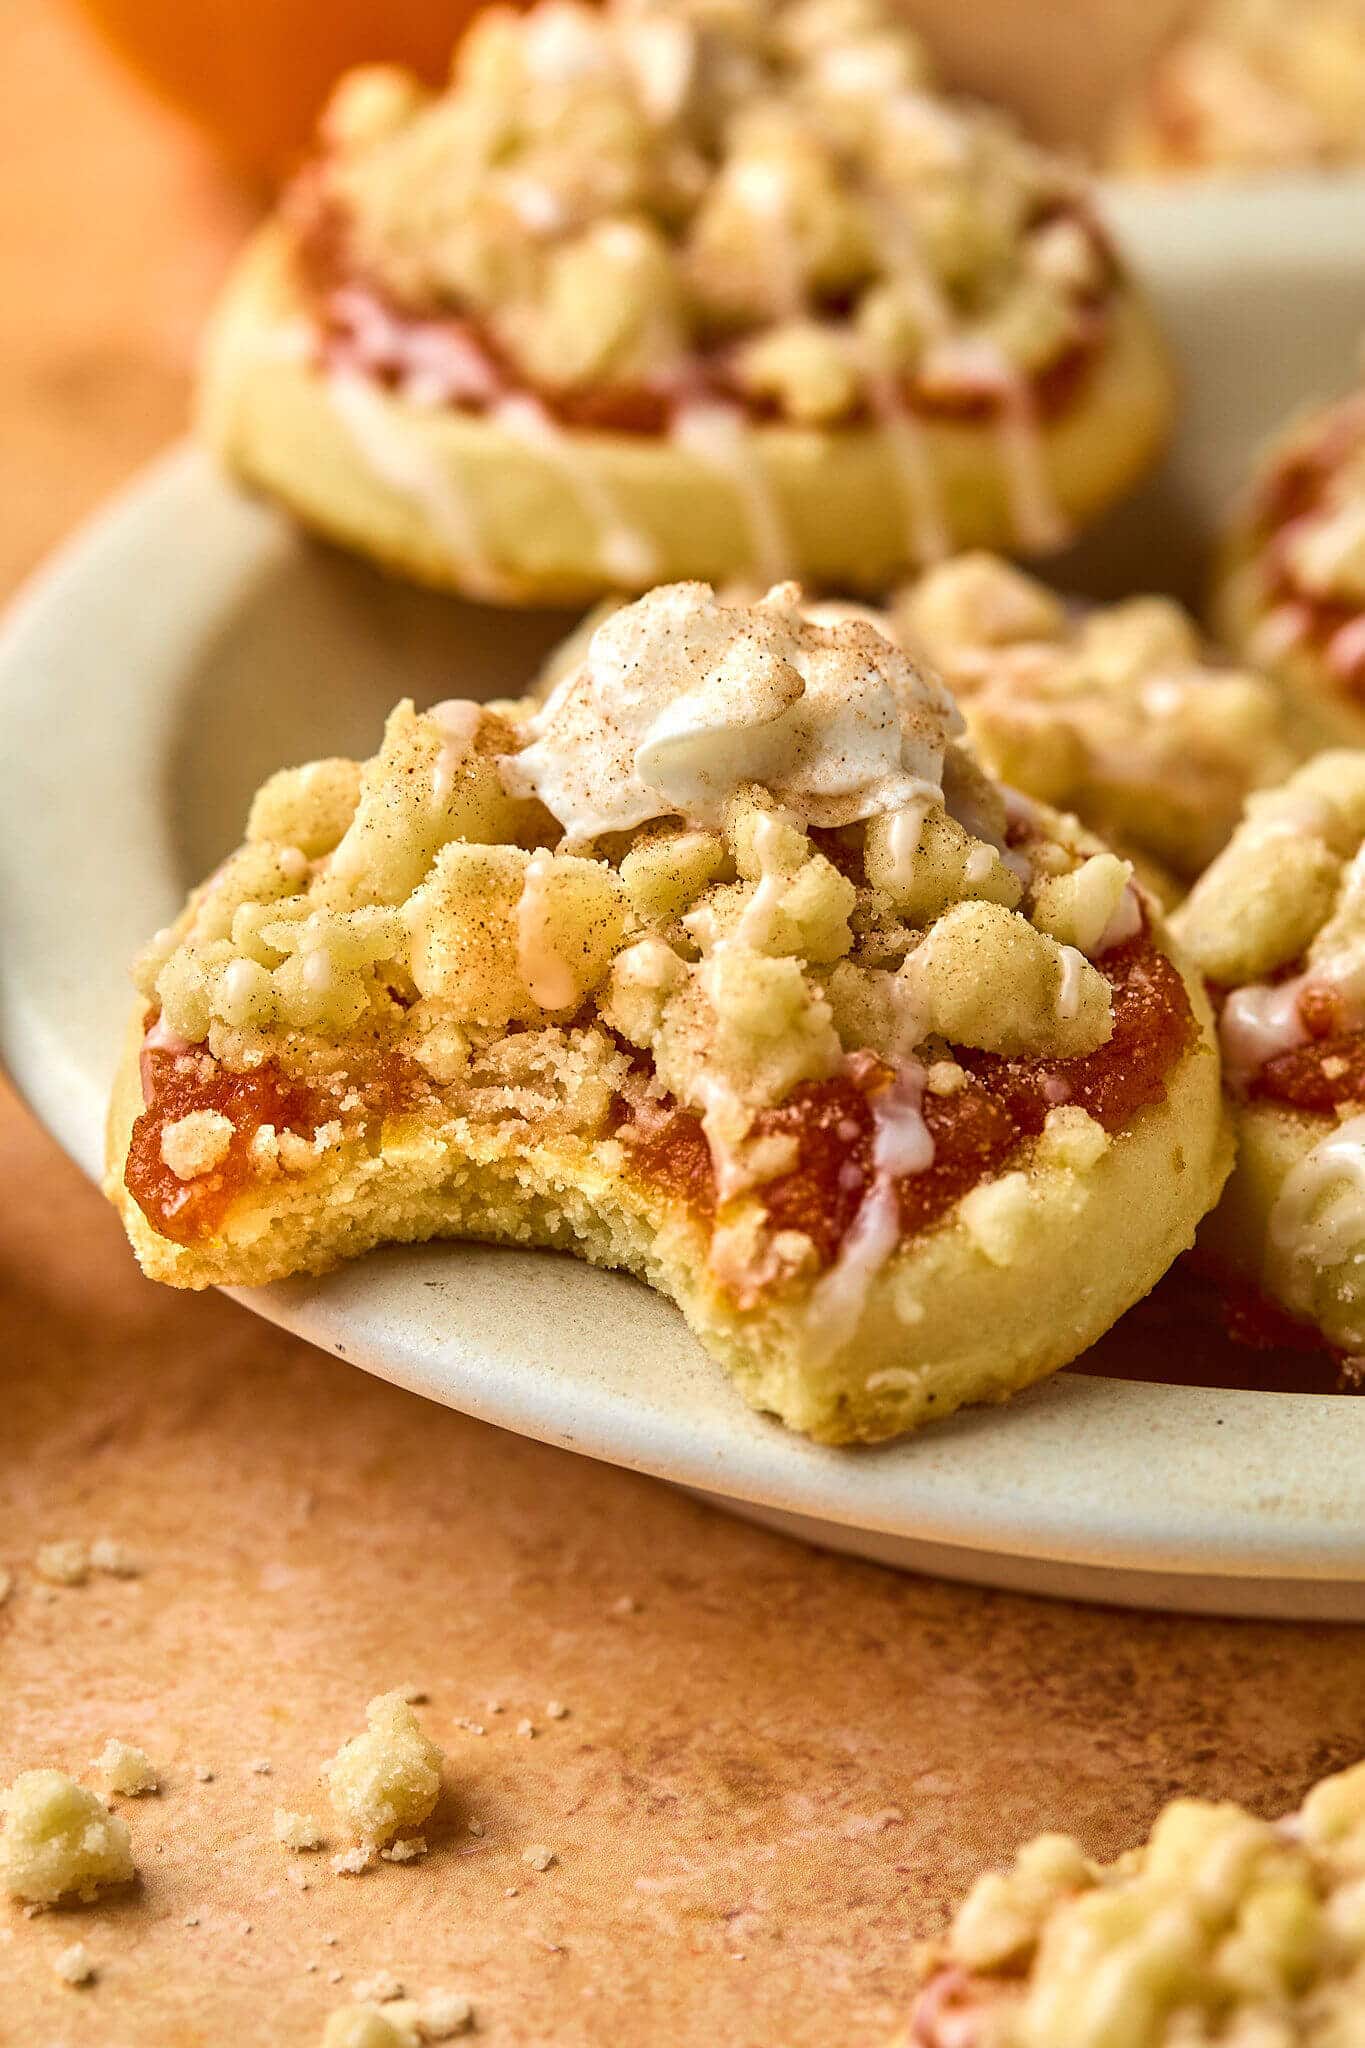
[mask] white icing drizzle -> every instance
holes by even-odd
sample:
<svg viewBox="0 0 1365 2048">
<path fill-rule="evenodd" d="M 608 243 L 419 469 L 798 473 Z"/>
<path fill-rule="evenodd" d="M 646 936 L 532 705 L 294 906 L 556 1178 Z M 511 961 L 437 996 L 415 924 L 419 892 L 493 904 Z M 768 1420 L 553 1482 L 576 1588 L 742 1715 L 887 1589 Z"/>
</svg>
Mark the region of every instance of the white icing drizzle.
<svg viewBox="0 0 1365 2048">
<path fill-rule="evenodd" d="M 548 5 L 533 9 L 527 17 L 521 46 L 526 67 L 534 81 L 550 85 L 569 84 L 581 79 L 604 78 L 611 76 L 612 58 L 606 38 L 590 12 L 567 5 Z"/>
<path fill-rule="evenodd" d="M 1085 957 L 1076 947 L 1063 945 L 1059 948 L 1062 964 L 1062 971 L 1056 999 L 1056 1013 L 1060 1021 L 1073 1021 L 1079 1012 L 1082 980 L 1087 964 Z"/>
<path fill-rule="evenodd" d="M 1282 1283 L 1287 1304 L 1297 1312 L 1317 1317 L 1317 1281 L 1327 1271 L 1336 1277 L 1327 1336 L 1343 1350 L 1365 1349 L 1365 1114 L 1344 1121 L 1308 1153 L 1286 1177 L 1269 1219 L 1269 1244 L 1283 1262 Z"/>
<path fill-rule="evenodd" d="M 992 856 L 993 849 L 981 842 L 973 844 L 966 857 L 963 870 L 964 880 L 972 887 L 980 886 L 990 876 L 994 864 Z"/>
<path fill-rule="evenodd" d="M 491 597 L 506 595 L 505 584 L 483 553 L 474 506 L 450 469 L 439 462 L 415 434 L 408 433 L 393 412 L 382 390 L 358 372 L 338 368 L 327 375 L 326 386 L 332 410 L 362 460 L 383 484 L 415 505 L 459 562 L 461 575 L 470 590 Z"/>
<path fill-rule="evenodd" d="M 332 988 L 334 980 L 332 960 L 325 947 L 319 945 L 310 947 L 303 952 L 301 973 L 304 984 L 315 993 L 326 993 Z"/>
<path fill-rule="evenodd" d="M 443 806 L 452 792 L 457 774 L 467 760 L 475 741 L 481 717 L 480 706 L 468 699 L 448 699 L 433 705 L 427 714 L 443 732 L 443 744 L 433 770 L 433 799 L 437 806 Z"/>
<path fill-rule="evenodd" d="M 998 450 L 1016 541 L 1028 551 L 1044 551 L 1062 545 L 1069 535 L 1047 475 L 1044 446 L 1033 386 L 996 344 L 978 333 L 940 338 L 926 353 L 923 372 L 929 382 L 944 389 L 987 394 L 995 399 Z"/>
<path fill-rule="evenodd" d="M 533 1000 L 546 1010 L 563 1010 L 577 1002 L 579 990 L 568 964 L 555 952 L 549 937 L 551 918 L 547 885 L 553 862 L 551 855 L 542 852 L 532 856 L 527 865 L 517 908 L 517 965 L 522 981 Z"/>
<path fill-rule="evenodd" d="M 426 321 L 396 314 L 365 288 L 346 286 L 334 293 L 329 303 L 332 316 L 343 324 L 341 373 L 393 374 L 398 392 L 411 402 L 432 409 L 461 404 L 487 406 L 497 394 L 500 380 L 484 352 L 470 336 L 448 321 Z"/>
<path fill-rule="evenodd" d="M 904 1062 L 889 1087 L 870 1099 L 874 1122 L 873 1164 L 876 1171 L 894 1179 L 923 1172 L 933 1164 L 934 1142 L 922 1112 L 926 1072 L 918 1060 Z"/>
<path fill-rule="evenodd" d="M 660 128 L 678 116 L 692 90 L 698 67 L 699 39 L 691 23 L 662 15 L 619 18 L 619 35 L 622 55 L 630 71 L 645 115 Z"/>
<path fill-rule="evenodd" d="M 773 917 L 781 902 L 785 887 L 785 878 L 774 865 L 774 854 L 782 836 L 780 818 L 766 811 L 758 817 L 754 830 L 754 848 L 760 867 L 760 878 L 753 895 L 746 904 L 734 930 L 734 941 L 761 950 L 770 936 Z"/>
<path fill-rule="evenodd" d="M 751 430 L 742 411 L 735 406 L 707 400 L 695 400 L 681 406 L 674 415 L 670 432 L 675 444 L 732 485 L 742 504 L 756 576 L 770 583 L 781 583 L 792 574 L 793 550 L 777 498 L 751 442 Z"/>
<path fill-rule="evenodd" d="M 702 1109 L 702 1129 L 710 1154 L 717 1201 L 722 1205 L 748 1190 L 761 1178 L 743 1156 L 742 1145 L 736 1145 L 733 1132 L 744 1121 L 741 1104 L 731 1085 L 720 1077 L 701 1075 L 695 1078 L 692 1085 Z"/>
<path fill-rule="evenodd" d="M 1237 988 L 1227 997 L 1218 1027 L 1221 1046 L 1233 1085 L 1243 1086 L 1271 1059 L 1307 1042 L 1309 1034 L 1299 1013 L 1298 1000 L 1307 979 L 1301 975 L 1275 985 L 1255 984 Z"/>
<path fill-rule="evenodd" d="M 916 857 L 925 820 L 934 800 L 926 798 L 905 806 L 891 816 L 887 830 L 887 849 L 890 865 L 890 882 L 896 891 L 906 893 L 912 887 Z"/>
<path fill-rule="evenodd" d="M 907 524 L 907 544 L 912 559 L 925 566 L 944 560 L 951 551 L 952 543 L 939 476 L 922 428 L 889 375 L 874 372 L 866 380 L 867 394 L 891 455 Z"/>
<path fill-rule="evenodd" d="M 874 1119 L 873 1176 L 833 1265 L 815 1284 L 808 1299 L 805 1320 L 805 1351 L 810 1363 L 831 1359 L 856 1335 L 873 1282 L 895 1250 L 901 1234 L 896 1180 L 928 1169 L 934 1161 L 934 1141 L 921 1112 L 926 1073 L 919 1061 L 909 1060 L 899 1069 L 891 1086 L 869 1102 Z"/>
<path fill-rule="evenodd" d="M 1064 546 L 1071 531 L 1061 512 L 1047 474 L 1043 440 L 1034 393 L 1026 378 L 1010 371 L 1000 382 L 999 451 L 1007 482 L 1016 539 L 1026 550 L 1044 552 Z"/>
<path fill-rule="evenodd" d="M 1335 675 L 1349 680 L 1365 667 L 1365 611 L 1337 629 L 1326 645 L 1326 663 Z"/>
<path fill-rule="evenodd" d="M 1041 814 L 1038 804 L 1023 792 L 1012 785 L 1001 782 L 999 788 L 1006 815 L 1007 824 L 1010 829 L 1021 831 L 1033 831 L 1038 828 Z M 989 837 L 983 832 L 975 836 Z"/>
<path fill-rule="evenodd" d="M 223 1001 L 233 1008 L 249 1001 L 253 993 L 257 976 L 261 971 L 254 960 L 247 958 L 237 958 L 228 963 L 222 974 L 220 988 Z"/>
<path fill-rule="evenodd" d="M 548 183 L 522 174 L 507 172 L 499 179 L 497 189 L 500 196 L 506 199 L 522 224 L 534 234 L 548 237 L 561 232 L 568 223 L 568 213 L 561 195 Z"/>
<path fill-rule="evenodd" d="M 1132 881 L 1126 884 L 1117 904 L 1094 949 L 1093 957 L 1098 958 L 1135 937 L 1142 927 L 1143 916 L 1141 899 Z"/>
<path fill-rule="evenodd" d="M 899 1207 L 893 1181 L 881 1175 L 870 1186 L 841 1245 L 837 1259 L 811 1290 L 806 1309 L 805 1348 L 809 1363 L 823 1362 L 835 1356 L 856 1334 L 872 1283 L 895 1249 L 899 1236 Z"/>
<path fill-rule="evenodd" d="M 624 587 L 645 587 L 658 579 L 659 554 L 651 538 L 622 518 L 612 493 L 601 481 L 590 461 L 584 460 L 577 451 L 572 437 L 539 401 L 522 393 L 502 398 L 493 409 L 492 418 L 510 436 L 536 451 L 559 470 L 585 513 L 598 529 L 598 552 L 603 573 Z"/>
<path fill-rule="evenodd" d="M 190 1043 L 169 1027 L 164 1014 L 159 1014 L 154 1024 L 144 1034 L 144 1047 L 149 1050 L 159 1050 L 178 1055 L 190 1052 Z"/>
<path fill-rule="evenodd" d="M 902 195 L 892 187 L 873 184 L 864 190 L 865 210 L 876 240 L 880 271 L 896 277 L 898 288 L 913 298 L 923 333 L 936 339 L 950 329 L 954 318 L 951 302 L 930 260 L 925 255 L 918 226 Z M 917 120 L 922 109 L 930 109 L 929 118 L 935 121 L 937 113 L 928 100 L 918 95 L 898 102 L 895 110 L 903 119 L 908 111 Z M 948 124 L 939 125 L 939 134 L 949 140 Z"/>
<path fill-rule="evenodd" d="M 969 1987 L 970 1980 L 960 1967 L 950 1966 L 940 1971 L 917 1997 L 912 2015 L 910 2041 L 913 2048 L 980 2048 L 983 2006 L 976 2004 L 949 2010 L 949 2002 Z"/>
<path fill-rule="evenodd" d="M 996 848 L 1004 864 L 1016 877 L 1027 891 L 1033 884 L 1033 865 L 1028 856 L 1014 849 L 992 829 L 988 820 L 959 800 L 951 809 L 952 813 L 971 835 Z M 1037 833 L 1039 826 L 1039 810 L 1034 801 L 1010 785 L 1001 783 L 999 788 L 1005 807 L 1008 830 Z"/>
<path fill-rule="evenodd" d="M 1277 605 L 1255 624 L 1250 641 L 1250 650 L 1254 660 L 1271 665 L 1288 653 L 1304 639 L 1309 627 L 1309 613 L 1304 605 L 1296 601 L 1289 601 Z"/>
</svg>

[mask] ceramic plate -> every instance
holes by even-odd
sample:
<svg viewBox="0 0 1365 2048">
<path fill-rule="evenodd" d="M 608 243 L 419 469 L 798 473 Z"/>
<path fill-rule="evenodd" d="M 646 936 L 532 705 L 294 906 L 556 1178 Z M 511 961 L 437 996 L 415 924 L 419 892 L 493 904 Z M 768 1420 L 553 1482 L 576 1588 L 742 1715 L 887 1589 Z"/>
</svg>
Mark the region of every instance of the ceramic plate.
<svg viewBox="0 0 1365 2048">
<path fill-rule="evenodd" d="M 546 1254 L 445 1245 L 375 1254 L 327 1279 L 241 1293 L 245 1305 L 354 1363 L 493 1423 L 684 1484 L 738 1511 L 861 1555 L 997 1585 L 1204 1611 L 1365 1618 L 1365 1403 L 1327 1395 L 1214 1389 L 1067 1373 L 995 1410 L 964 1414 L 902 1445 L 848 1453 L 811 1446 L 746 1410 L 670 1308 L 634 1282 Z M 326 753 L 370 754 L 392 700 L 515 691 L 567 619 L 497 613 L 406 590 L 309 541 L 220 482 L 194 451 L 165 459 L 66 550 L 13 611 L 0 647 L 0 755 L 6 766 L 0 838 L 4 963 L 0 1043 L 19 1088 L 87 1173 L 99 1174 L 105 1096 L 129 1008 L 129 957 L 238 838 L 249 793 L 276 766 Z M 1299 399 L 1346 383 L 1361 314 L 1356 268 L 1360 191 L 1326 189 L 1257 194 L 1116 195 L 1113 206 L 1168 318 L 1187 384 L 1187 433 L 1166 474 L 1067 565 L 1077 585 L 1098 590 L 1189 581 L 1192 552 L 1249 444 Z"/>
</svg>

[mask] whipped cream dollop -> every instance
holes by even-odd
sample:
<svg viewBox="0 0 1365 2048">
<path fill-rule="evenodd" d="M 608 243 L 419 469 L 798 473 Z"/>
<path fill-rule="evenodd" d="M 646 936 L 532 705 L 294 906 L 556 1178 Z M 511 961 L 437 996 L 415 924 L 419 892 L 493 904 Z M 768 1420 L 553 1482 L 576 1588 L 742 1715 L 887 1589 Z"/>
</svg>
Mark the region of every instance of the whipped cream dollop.
<svg viewBox="0 0 1365 2048">
<path fill-rule="evenodd" d="M 728 800 L 743 784 L 760 783 L 804 826 L 837 827 L 941 796 L 945 748 L 964 729 L 955 702 L 945 688 L 861 617 L 820 623 L 803 616 L 799 587 L 781 583 L 755 605 L 723 605 L 705 584 L 665 585 L 609 617 L 594 633 L 582 662 L 563 678 L 530 726 L 531 743 L 501 764 L 508 794 L 539 798 L 559 822 L 570 845 L 672 816 L 703 827 L 719 823 Z"/>
</svg>

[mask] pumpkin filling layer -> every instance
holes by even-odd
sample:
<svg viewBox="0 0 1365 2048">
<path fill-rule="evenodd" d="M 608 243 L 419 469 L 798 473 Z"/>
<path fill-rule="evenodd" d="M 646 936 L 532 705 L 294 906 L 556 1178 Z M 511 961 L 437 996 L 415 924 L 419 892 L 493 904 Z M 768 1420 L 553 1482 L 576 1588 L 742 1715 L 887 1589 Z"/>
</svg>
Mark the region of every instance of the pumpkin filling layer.
<svg viewBox="0 0 1365 2048">
<path fill-rule="evenodd" d="M 1046 216 L 1047 225 L 1068 223 L 1107 282 L 1074 300 L 1068 330 L 1047 362 L 1018 368 L 990 348 L 943 350 L 924 377 L 908 362 L 881 380 L 859 372 L 856 336 L 840 337 L 850 306 L 839 297 L 811 309 L 816 332 L 784 338 L 791 361 L 786 375 L 755 375 L 745 344 L 730 337 L 694 339 L 688 354 L 663 373 L 641 370 L 638 381 L 624 382 L 608 369 L 601 381 L 568 386 L 534 378 L 479 316 L 403 302 L 366 270 L 353 250 L 350 222 L 301 189 L 295 196 L 297 277 L 311 308 L 317 335 L 317 362 L 328 372 L 363 375 L 395 394 L 424 404 L 516 421 L 516 401 L 529 399 L 563 427 L 645 436 L 670 435 L 683 443 L 712 406 L 750 421 L 847 427 L 875 424 L 892 407 L 897 416 L 999 425 L 1023 415 L 1032 425 L 1047 424 L 1078 404 L 1108 334 L 1107 306 L 1113 283 L 1113 261 L 1098 226 L 1080 207 Z M 817 382 L 820 352 L 828 355 L 828 378 Z M 783 342 L 773 344 L 781 371 Z"/>
</svg>

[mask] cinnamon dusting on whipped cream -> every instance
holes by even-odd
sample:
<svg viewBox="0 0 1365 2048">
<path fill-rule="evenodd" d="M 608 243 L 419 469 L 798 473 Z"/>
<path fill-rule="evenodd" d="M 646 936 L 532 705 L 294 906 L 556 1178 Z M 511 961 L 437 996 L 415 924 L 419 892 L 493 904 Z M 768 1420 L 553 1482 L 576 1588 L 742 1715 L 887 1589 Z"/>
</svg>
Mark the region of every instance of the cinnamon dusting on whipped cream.
<svg viewBox="0 0 1365 2048">
<path fill-rule="evenodd" d="M 539 798 L 559 821 L 571 846 L 668 816 L 713 826 L 740 785 L 760 782 L 802 827 L 837 828 L 941 796 L 946 744 L 963 729 L 955 704 L 942 686 L 860 618 L 818 625 L 802 615 L 796 585 L 778 585 L 754 607 L 727 607 L 700 583 L 665 586 L 609 618 L 593 636 L 582 664 L 565 677 L 531 725 L 532 743 L 502 764 L 508 794 Z"/>
</svg>

